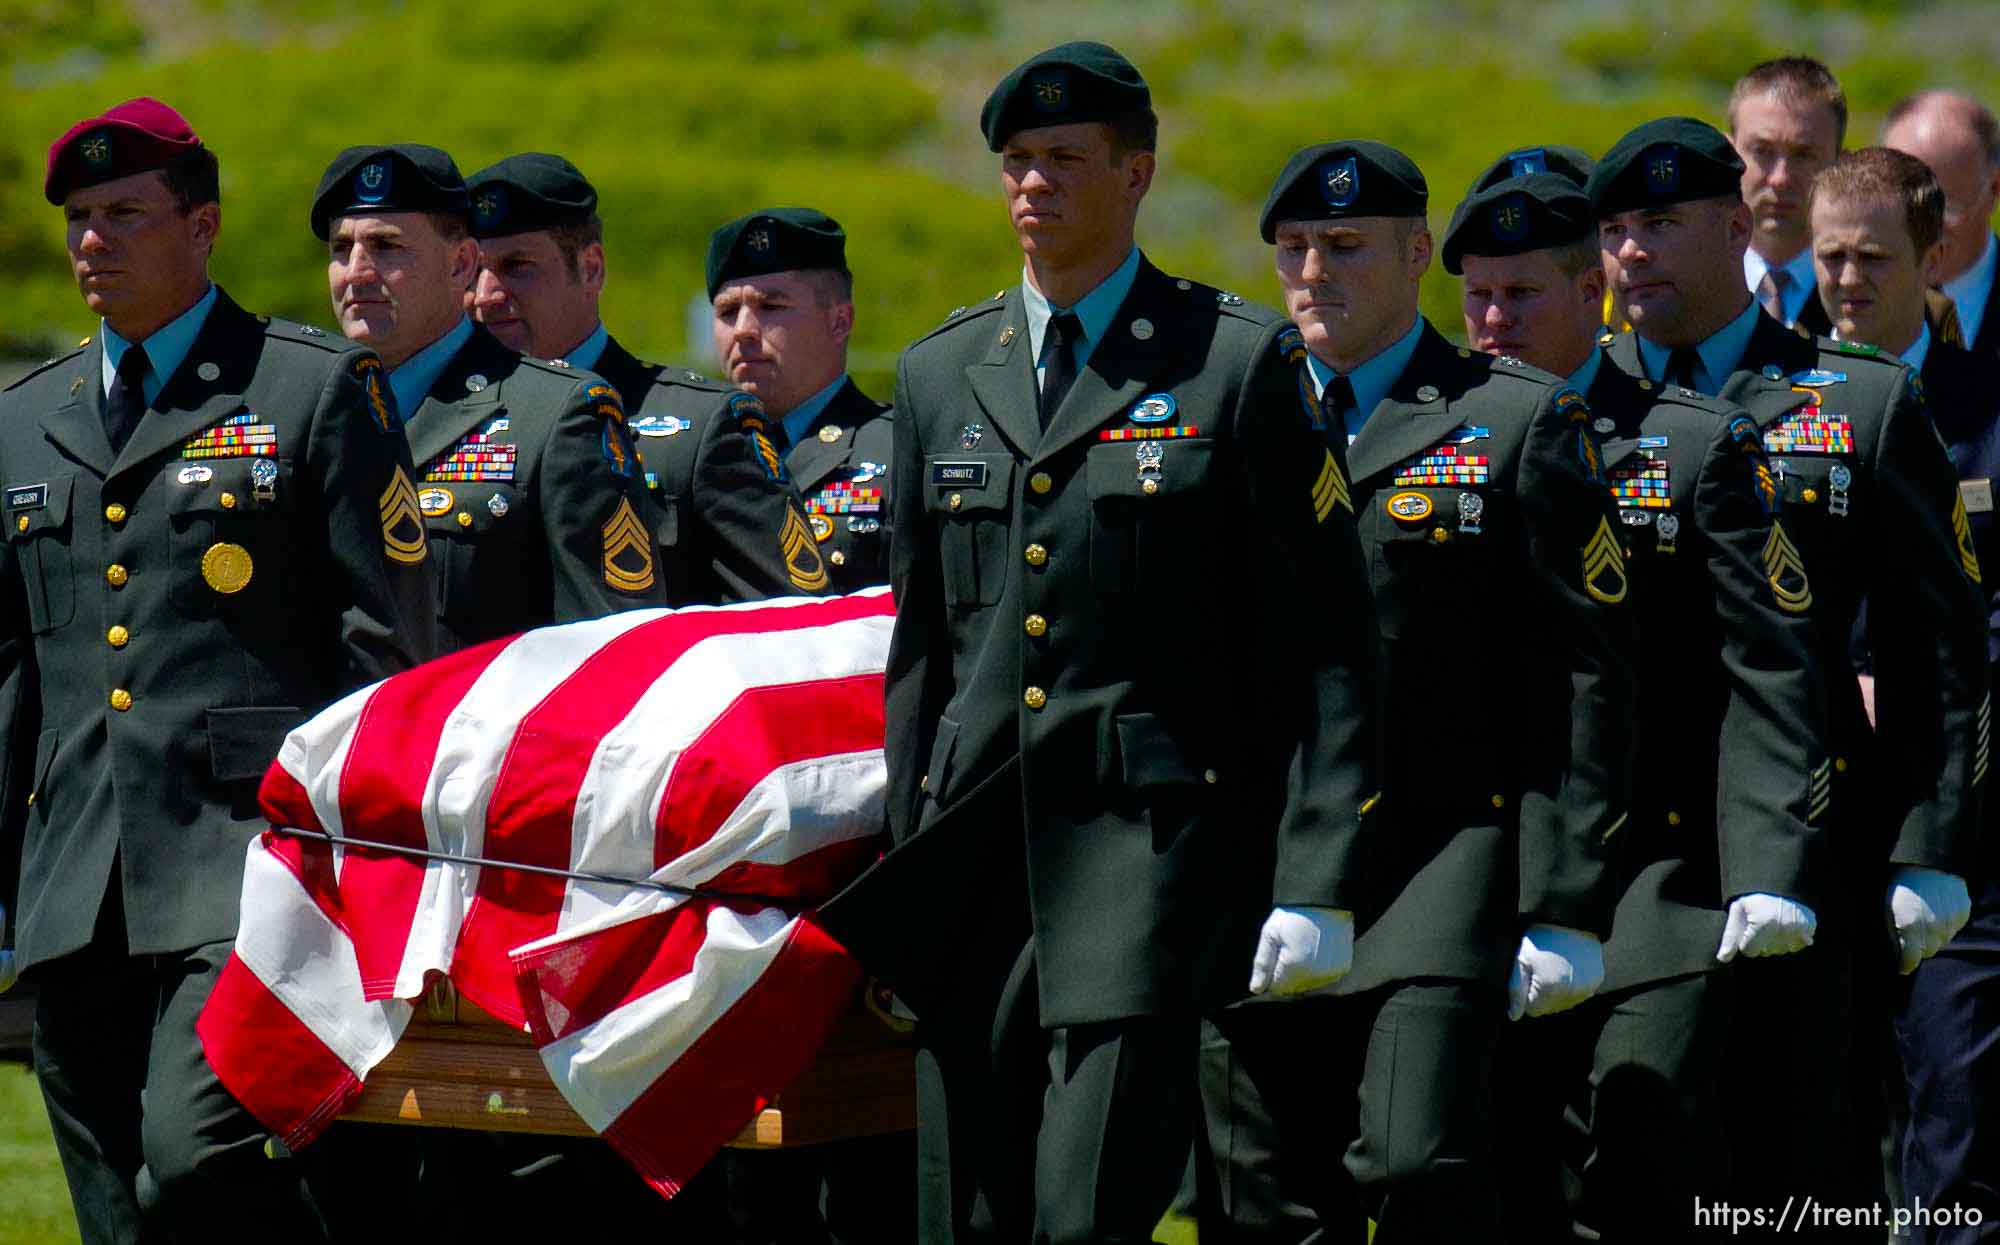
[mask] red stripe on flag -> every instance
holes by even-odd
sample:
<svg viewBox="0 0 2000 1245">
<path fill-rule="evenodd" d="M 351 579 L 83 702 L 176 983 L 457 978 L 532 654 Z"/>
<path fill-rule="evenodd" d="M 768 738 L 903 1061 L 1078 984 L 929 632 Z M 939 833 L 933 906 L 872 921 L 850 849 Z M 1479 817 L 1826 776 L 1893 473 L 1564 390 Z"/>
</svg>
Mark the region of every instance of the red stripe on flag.
<svg viewBox="0 0 2000 1245">
<path fill-rule="evenodd" d="M 738 1002 L 709 1025 L 688 1051 L 635 1099 L 602 1136 L 661 1193 L 670 1198 L 731 1139 L 809 1065 L 859 984 L 862 975 L 852 957 L 807 919 L 802 921 L 778 956 Z"/>
<path fill-rule="evenodd" d="M 883 596 L 834 598 L 807 606 L 668 614 L 610 640 L 524 717 L 502 766 L 487 812 L 485 854 L 490 858 L 557 868 L 570 867 L 576 798 L 601 738 L 624 719 L 647 689 L 694 645 L 713 637 L 788 631 L 893 613 L 893 602 Z M 459 936 L 451 976 L 463 995 L 495 1016 L 515 1025 L 524 1023 L 510 951 L 556 932 L 566 880 L 498 869 L 484 869 Z"/>
<path fill-rule="evenodd" d="M 349 833 L 397 846 L 428 847 L 423 818 L 424 794 L 446 722 L 483 672 L 512 641 L 511 637 L 481 644 L 388 679 L 371 696 L 356 727 L 340 780 L 340 816 Z M 366 911 L 366 918 L 349 921 L 366 1000 L 378 1000 L 393 995 L 427 868 L 424 860 L 368 849 L 348 848 L 342 861 L 340 888 L 343 908 Z"/>
<path fill-rule="evenodd" d="M 675 761 L 656 816 L 655 869 L 707 842 L 755 785 L 781 766 L 812 758 L 879 749 L 885 736 L 883 674 L 871 674 L 749 689 L 732 702 Z"/>
<path fill-rule="evenodd" d="M 620 1006 L 687 975 L 708 935 L 707 918 L 716 905 L 709 901 L 692 901 L 667 911 L 618 925 L 514 960 L 518 998 L 537 1044 L 543 1046 L 601 1019 Z"/>
<path fill-rule="evenodd" d="M 259 790 L 259 799 L 262 812 L 270 824 L 323 832 L 324 827 L 304 786 L 275 759 L 264 775 Z"/>
<path fill-rule="evenodd" d="M 334 845 L 267 830 L 261 836 L 262 851 L 294 875 L 307 896 L 330 922 L 352 941 L 352 932 L 348 927 L 334 868 Z"/>
<path fill-rule="evenodd" d="M 703 889 L 795 900 L 815 904 L 826 899 L 880 857 L 887 836 L 869 836 L 830 844 L 796 859 L 777 865 L 742 860 L 725 868 L 712 879 L 703 883 Z"/>
<path fill-rule="evenodd" d="M 227 1089 L 290 1148 L 298 1149 L 311 1141 L 359 1095 L 362 1085 L 349 1069 L 233 952 L 198 1017 L 196 1029 L 210 1066 Z"/>
</svg>

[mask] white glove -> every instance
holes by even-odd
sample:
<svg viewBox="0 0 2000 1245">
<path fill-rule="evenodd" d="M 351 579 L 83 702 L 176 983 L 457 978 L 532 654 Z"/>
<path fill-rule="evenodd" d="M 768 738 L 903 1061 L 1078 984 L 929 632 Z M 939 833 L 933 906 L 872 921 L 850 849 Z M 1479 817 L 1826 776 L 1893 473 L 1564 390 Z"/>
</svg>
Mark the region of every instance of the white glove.
<svg viewBox="0 0 2000 1245">
<path fill-rule="evenodd" d="M 1887 899 L 1891 928 L 1900 948 L 1900 973 L 1907 975 L 1954 937 L 1969 919 L 1971 904 L 1966 882 L 1956 874 L 1924 867 L 1902 866 L 1894 874 Z"/>
<path fill-rule="evenodd" d="M 1728 963 L 1739 954 L 1751 957 L 1773 956 L 1793 953 L 1812 945 L 1816 932 L 1816 915 L 1809 907 L 1788 898 L 1763 892 L 1752 892 L 1736 897 L 1729 904 L 1724 932 L 1716 954 L 1717 962 Z"/>
<path fill-rule="evenodd" d="M 1355 924 L 1352 912 L 1327 907 L 1275 907 L 1264 923 L 1253 962 L 1249 990 L 1254 995 L 1269 993 L 1279 997 L 1299 994 L 1334 984 L 1352 969 Z"/>
<path fill-rule="evenodd" d="M 11 948 L 0 948 L 0 994 L 6 993 L 15 983 L 17 976 L 15 968 L 14 953 Z M 7 911 L 4 904 L 0 904 L 0 935 L 4 935 L 7 918 Z"/>
<path fill-rule="evenodd" d="M 1523 934 L 1509 981 L 1509 1020 L 1556 1013 L 1584 1002 L 1602 986 L 1605 973 L 1601 942 L 1596 936 L 1573 928 L 1536 923 Z"/>
</svg>

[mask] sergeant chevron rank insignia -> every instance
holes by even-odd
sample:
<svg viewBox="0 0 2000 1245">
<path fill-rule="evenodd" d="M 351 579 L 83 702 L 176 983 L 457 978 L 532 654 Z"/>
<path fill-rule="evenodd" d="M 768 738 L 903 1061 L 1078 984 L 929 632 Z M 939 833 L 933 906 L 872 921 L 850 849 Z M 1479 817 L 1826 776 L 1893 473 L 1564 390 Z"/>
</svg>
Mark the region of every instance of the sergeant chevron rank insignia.
<svg viewBox="0 0 2000 1245">
<path fill-rule="evenodd" d="M 424 562 L 427 551 L 427 537 L 415 489 L 407 474 L 398 466 L 379 500 L 380 518 L 385 554 L 391 561 L 406 565 L 418 565 Z"/>
<path fill-rule="evenodd" d="M 826 587 L 829 578 L 813 532 L 795 507 L 788 506 L 786 520 L 780 536 L 780 549 L 790 582 L 804 592 L 818 592 Z"/>
<path fill-rule="evenodd" d="M 1952 518 L 1952 522 L 1962 567 L 1968 578 L 1975 584 L 1981 583 L 1981 570 L 1975 549 L 1964 498 L 1962 493 L 1955 498 Z"/>
<path fill-rule="evenodd" d="M 616 590 L 634 593 L 650 590 L 656 580 L 651 536 L 640 522 L 628 498 L 623 498 L 611 517 L 603 526 L 603 576 L 606 584 Z"/>
<path fill-rule="evenodd" d="M 1583 586 L 1591 597 L 1606 604 L 1618 604 L 1626 598 L 1629 586 L 1621 548 L 1607 518 L 1600 517 L 1599 524 L 1581 552 Z"/>
<path fill-rule="evenodd" d="M 1784 611 L 1797 614 L 1805 612 L 1813 601 L 1808 577 L 1801 556 L 1779 522 L 1774 519 L 1763 553 L 1763 560 L 1776 603 Z"/>
<path fill-rule="evenodd" d="M 1336 503 L 1353 514 L 1353 507 L 1348 487 L 1332 451 L 1328 449 L 1324 453 L 1322 467 L 1312 489 L 1312 499 L 1316 521 L 1323 523 Z"/>
</svg>

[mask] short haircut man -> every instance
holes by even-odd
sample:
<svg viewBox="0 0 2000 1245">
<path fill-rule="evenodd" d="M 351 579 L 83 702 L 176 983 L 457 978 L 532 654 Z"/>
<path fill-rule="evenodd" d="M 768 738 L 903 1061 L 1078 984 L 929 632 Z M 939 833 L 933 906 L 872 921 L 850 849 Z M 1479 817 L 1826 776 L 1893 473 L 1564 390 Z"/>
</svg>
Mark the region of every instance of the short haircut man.
<svg viewBox="0 0 2000 1245">
<path fill-rule="evenodd" d="M 1730 139 L 1744 162 L 1741 192 L 1752 213 L 1753 229 L 1744 260 L 1744 281 L 1767 313 L 1786 325 L 1801 323 L 1811 332 L 1822 333 L 1828 328 L 1813 289 L 1805 196 L 1814 176 L 1839 153 L 1847 122 L 1847 103 L 1839 83 L 1823 64 L 1805 56 L 1788 56 L 1760 63 L 1736 83 L 1728 108 Z"/>
</svg>

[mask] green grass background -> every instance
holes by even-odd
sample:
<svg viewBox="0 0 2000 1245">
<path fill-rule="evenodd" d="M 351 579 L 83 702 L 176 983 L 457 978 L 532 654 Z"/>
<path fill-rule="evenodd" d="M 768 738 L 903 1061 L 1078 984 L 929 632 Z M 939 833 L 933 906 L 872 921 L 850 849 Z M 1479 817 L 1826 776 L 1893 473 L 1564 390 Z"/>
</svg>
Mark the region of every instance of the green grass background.
<svg viewBox="0 0 2000 1245">
<path fill-rule="evenodd" d="M 818 205 L 845 223 L 857 286 L 856 373 L 886 399 L 896 352 L 951 311 L 1018 279 L 1019 261 L 975 118 L 990 84 L 1028 53 L 1069 38 L 1102 38 L 1129 53 L 1152 82 L 1163 127 L 1159 177 L 1141 218 L 1141 241 L 1161 266 L 1274 302 L 1275 280 L 1254 223 L 1275 171 L 1296 147 L 1339 137 L 1373 137 L 1404 147 L 1430 178 L 1432 226 L 1441 230 L 1472 174 L 1503 150 L 1558 141 L 1598 151 L 1637 121 L 1679 111 L 1719 121 L 1730 83 L 1753 62 L 1792 50 L 1820 56 L 1839 73 L 1853 104 L 1850 144 L 1869 142 L 1892 101 L 1921 85 L 1955 85 L 2000 102 L 2000 30 L 1987 3 L 1902 0 L 1696 0 L 1650 7 L 1591 0 L 1236 0 L 843 0 L 652 4 L 615 0 L 487 0 L 479 5 L 357 0 L 335 8 L 257 0 L 0 0 L 0 353 L 44 355 L 95 327 L 66 272 L 61 216 L 40 197 L 45 145 L 72 122 L 137 93 L 157 94 L 184 111 L 223 160 L 224 232 L 213 271 L 248 307 L 328 323 L 322 252 L 306 226 L 309 201 L 323 167 L 345 145 L 420 140 L 451 149 L 466 172 L 517 150 L 556 150 L 575 160 L 600 188 L 610 266 L 605 319 L 635 349 L 708 370 L 706 333 L 689 334 L 708 232 L 729 218 L 774 202 Z M 74 1239 L 37 1095 L 25 1072 L 0 1065 L 0 1245 Z M 1448 333 L 1459 329 L 1455 283 L 1435 268 L 1424 286 L 1425 311 Z"/>
</svg>

